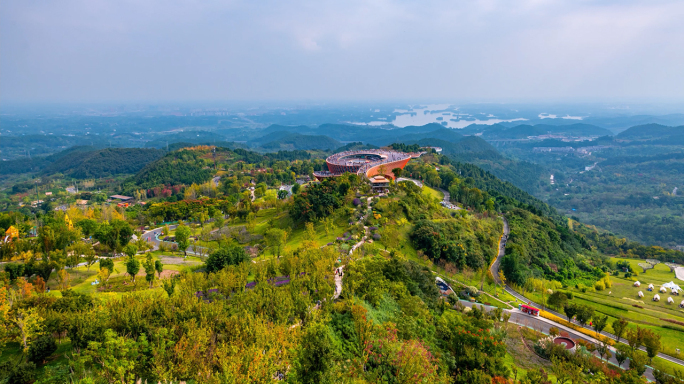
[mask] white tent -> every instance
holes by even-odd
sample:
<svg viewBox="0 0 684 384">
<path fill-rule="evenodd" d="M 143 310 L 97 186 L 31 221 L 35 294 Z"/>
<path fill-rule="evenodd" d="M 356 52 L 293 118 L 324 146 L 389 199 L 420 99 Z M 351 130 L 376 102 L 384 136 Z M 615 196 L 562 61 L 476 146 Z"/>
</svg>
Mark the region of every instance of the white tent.
<svg viewBox="0 0 684 384">
<path fill-rule="evenodd" d="M 673 298 L 672 297 L 668 297 L 668 301 L 667 299 L 668 304 L 673 304 L 674 302 Z"/>
<path fill-rule="evenodd" d="M 638 292 L 638 297 L 641 298 L 645 297 L 644 296 L 643 292 L 641 291 Z"/>
<path fill-rule="evenodd" d="M 654 294 L 653 301 L 659 301 L 660 299 L 660 297 L 657 293 L 655 296 Z"/>
<path fill-rule="evenodd" d="M 666 293 L 667 291 L 667 289 L 663 286 L 658 290 L 662 293 Z"/>
<path fill-rule="evenodd" d="M 678 293 L 682 290 L 678 285 L 671 281 L 671 282 L 663 284 L 662 288 L 666 288 L 671 290 L 673 294 L 674 293 Z"/>
<path fill-rule="evenodd" d="M 632 285 L 635 287 L 640 287 L 641 283 L 638 281 L 637 281 Z"/>
<path fill-rule="evenodd" d="M 650 291 L 652 291 L 654 288 L 653 284 L 649 284 L 647 289 Z"/>
</svg>

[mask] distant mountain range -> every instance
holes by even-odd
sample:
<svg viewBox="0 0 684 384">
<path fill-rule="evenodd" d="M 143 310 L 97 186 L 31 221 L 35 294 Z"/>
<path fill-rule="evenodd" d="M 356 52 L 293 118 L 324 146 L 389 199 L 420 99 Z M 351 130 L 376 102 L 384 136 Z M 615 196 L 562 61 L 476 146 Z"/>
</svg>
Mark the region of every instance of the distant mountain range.
<svg viewBox="0 0 684 384">
<path fill-rule="evenodd" d="M 674 127 L 657 124 L 647 124 L 645 125 L 640 125 L 629 128 L 616 136 L 620 139 L 638 140 L 647 139 L 661 139 L 672 136 L 679 136 L 684 135 L 684 126 L 680 126 Z"/>
</svg>

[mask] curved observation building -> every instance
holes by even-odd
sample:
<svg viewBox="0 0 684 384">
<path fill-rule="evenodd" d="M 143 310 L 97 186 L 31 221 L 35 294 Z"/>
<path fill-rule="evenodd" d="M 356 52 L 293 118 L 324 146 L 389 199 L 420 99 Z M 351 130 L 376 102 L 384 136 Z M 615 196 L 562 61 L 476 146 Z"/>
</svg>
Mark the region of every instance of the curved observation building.
<svg viewBox="0 0 684 384">
<path fill-rule="evenodd" d="M 318 179 L 339 176 L 347 172 L 370 177 L 380 174 L 389 177 L 394 178 L 391 170 L 397 168 L 403 169 L 411 158 L 419 157 L 422 153 L 405 153 L 393 150 L 377 149 L 368 149 L 370 150 L 347 151 L 334 154 L 326 159 L 326 163 L 328 168 L 328 172 L 322 171 L 314 172 L 314 176 Z"/>
</svg>

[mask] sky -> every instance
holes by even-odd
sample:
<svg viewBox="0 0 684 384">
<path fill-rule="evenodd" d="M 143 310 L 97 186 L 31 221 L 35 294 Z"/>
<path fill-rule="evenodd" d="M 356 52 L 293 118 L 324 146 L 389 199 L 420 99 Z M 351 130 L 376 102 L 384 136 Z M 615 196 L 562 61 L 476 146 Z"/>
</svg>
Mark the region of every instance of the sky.
<svg viewBox="0 0 684 384">
<path fill-rule="evenodd" d="M 684 101 L 684 1 L 494 0 L 401 0 L 311 0 L 270 1 L 266 0 L 110 0 L 5 0 L 0 3 L 0 102 L 200 101 L 205 100 L 427 100 L 484 102 L 489 101 L 599 101 L 603 100 Z"/>
</svg>

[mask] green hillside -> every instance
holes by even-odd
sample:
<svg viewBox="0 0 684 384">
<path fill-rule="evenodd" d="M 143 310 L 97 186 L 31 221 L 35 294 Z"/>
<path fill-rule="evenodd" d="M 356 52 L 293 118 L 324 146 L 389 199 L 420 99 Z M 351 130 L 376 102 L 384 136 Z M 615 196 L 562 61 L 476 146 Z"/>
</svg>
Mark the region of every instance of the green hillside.
<svg viewBox="0 0 684 384">
<path fill-rule="evenodd" d="M 684 134 L 684 126 L 675 127 L 658 124 L 646 124 L 631 127 L 617 135 L 619 139 L 629 139 L 633 140 L 638 139 L 655 139 L 675 135 L 680 135 Z"/>
<path fill-rule="evenodd" d="M 164 152 L 154 149 L 128 148 L 108 148 L 100 150 L 84 152 L 80 151 L 74 151 L 56 159 L 48 166 L 43 169 L 42 173 L 47 175 L 57 173 L 61 173 L 67 176 L 79 179 L 90 178 L 98 178 L 122 174 L 129 174 L 138 172 L 148 164 L 162 157 Z"/>
</svg>

